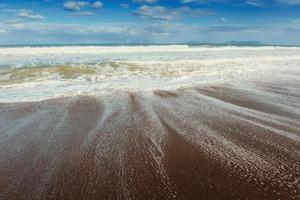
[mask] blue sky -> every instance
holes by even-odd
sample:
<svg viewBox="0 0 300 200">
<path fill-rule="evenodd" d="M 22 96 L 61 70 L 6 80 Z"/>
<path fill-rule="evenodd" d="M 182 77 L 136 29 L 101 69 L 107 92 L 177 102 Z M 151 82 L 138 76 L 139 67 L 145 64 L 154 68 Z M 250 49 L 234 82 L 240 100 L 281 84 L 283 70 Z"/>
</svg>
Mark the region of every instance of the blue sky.
<svg viewBox="0 0 300 200">
<path fill-rule="evenodd" d="M 229 41 L 260 41 L 270 44 L 277 44 L 300 45 L 300 0 L 181 0 L 65 0 L 0 0 L 0 44 L 4 45 L 11 44 L 54 44 L 103 43 L 184 43 L 188 42 L 209 43 L 217 43 Z"/>
</svg>

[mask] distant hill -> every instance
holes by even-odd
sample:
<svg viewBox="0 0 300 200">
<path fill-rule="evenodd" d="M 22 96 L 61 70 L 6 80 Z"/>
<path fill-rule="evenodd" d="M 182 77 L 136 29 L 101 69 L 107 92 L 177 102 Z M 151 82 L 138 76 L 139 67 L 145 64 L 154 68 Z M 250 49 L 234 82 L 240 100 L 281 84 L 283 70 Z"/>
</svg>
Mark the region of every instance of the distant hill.
<svg viewBox="0 0 300 200">
<path fill-rule="evenodd" d="M 237 46 L 241 45 L 245 45 L 256 46 L 266 45 L 262 42 L 258 41 L 229 41 L 221 44 L 226 45 L 239 45 Z"/>
<path fill-rule="evenodd" d="M 265 43 L 258 41 L 230 41 L 222 43 L 202 43 L 191 41 L 190 41 L 185 44 L 194 45 L 225 45 L 242 46 L 261 46 L 266 45 Z"/>
</svg>

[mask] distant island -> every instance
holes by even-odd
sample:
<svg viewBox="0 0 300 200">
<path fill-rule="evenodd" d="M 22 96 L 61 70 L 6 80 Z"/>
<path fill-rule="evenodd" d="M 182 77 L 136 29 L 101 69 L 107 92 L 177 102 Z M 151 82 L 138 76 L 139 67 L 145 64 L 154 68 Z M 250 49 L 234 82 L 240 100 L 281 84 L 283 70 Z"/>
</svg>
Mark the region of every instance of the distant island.
<svg viewBox="0 0 300 200">
<path fill-rule="evenodd" d="M 225 46 L 229 45 L 236 46 L 267 46 L 271 44 L 267 44 L 260 41 L 237 41 L 233 40 L 231 41 L 224 42 L 218 43 L 201 43 L 193 41 L 190 41 L 185 44 L 192 45 L 218 45 Z"/>
<path fill-rule="evenodd" d="M 227 41 L 229 42 L 222 43 L 220 44 L 227 45 L 239 45 L 239 46 L 241 45 L 242 46 L 244 45 L 249 46 L 247 45 L 252 46 L 259 46 L 266 45 L 265 43 L 258 41 Z"/>
</svg>

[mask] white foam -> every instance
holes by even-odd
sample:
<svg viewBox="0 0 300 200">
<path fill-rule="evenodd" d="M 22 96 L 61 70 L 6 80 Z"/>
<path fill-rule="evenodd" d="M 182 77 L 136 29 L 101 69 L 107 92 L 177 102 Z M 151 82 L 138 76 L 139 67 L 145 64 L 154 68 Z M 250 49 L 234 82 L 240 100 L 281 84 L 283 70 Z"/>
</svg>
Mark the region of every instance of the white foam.
<svg viewBox="0 0 300 200">
<path fill-rule="evenodd" d="M 178 45 L 164 46 L 130 46 L 104 47 L 94 46 L 54 47 L 34 47 L 0 48 L 0 102 L 39 100 L 49 98 L 81 94 L 98 94 L 121 90 L 136 90 L 151 91 L 155 89 L 165 89 L 170 90 L 202 84 L 237 82 L 241 80 L 270 79 L 278 78 L 285 70 L 299 70 L 300 58 L 300 48 L 294 47 L 209 47 Z M 72 76 L 68 76 L 69 70 L 65 73 L 66 68 L 75 70 L 71 72 Z M 33 71 L 29 70 L 41 67 L 42 70 Z M 20 80 L 10 80 L 17 75 Z M 63 65 L 63 70 L 56 70 Z M 92 70 L 85 74 L 85 70 Z"/>
</svg>

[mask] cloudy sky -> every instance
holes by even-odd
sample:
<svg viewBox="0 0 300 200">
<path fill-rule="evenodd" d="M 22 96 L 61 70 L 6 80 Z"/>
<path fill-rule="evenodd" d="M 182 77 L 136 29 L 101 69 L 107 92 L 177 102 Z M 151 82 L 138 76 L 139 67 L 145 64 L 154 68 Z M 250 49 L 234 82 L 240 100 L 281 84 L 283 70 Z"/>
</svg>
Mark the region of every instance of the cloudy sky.
<svg viewBox="0 0 300 200">
<path fill-rule="evenodd" d="M 92 43 L 175 43 L 217 43 L 229 41 L 259 41 L 270 44 L 279 44 L 300 45 L 300 0 L 98 0 L 0 0 L 0 45 L 21 44 L 69 44 Z"/>
</svg>

